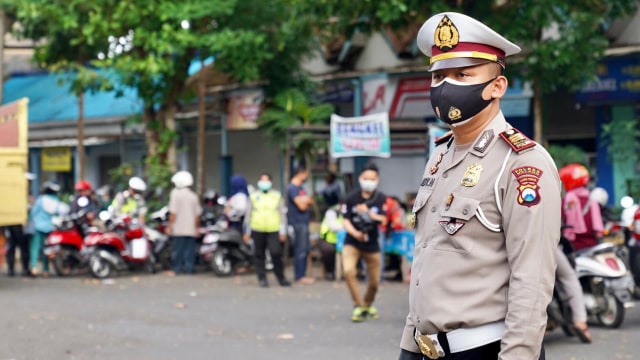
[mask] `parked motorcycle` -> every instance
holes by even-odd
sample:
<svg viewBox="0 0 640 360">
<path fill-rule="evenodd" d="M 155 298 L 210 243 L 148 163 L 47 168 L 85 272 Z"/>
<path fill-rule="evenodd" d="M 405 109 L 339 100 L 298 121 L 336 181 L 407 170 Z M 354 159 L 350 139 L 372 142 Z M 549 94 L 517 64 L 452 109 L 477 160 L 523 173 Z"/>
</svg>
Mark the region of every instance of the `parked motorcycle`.
<svg viewBox="0 0 640 360">
<path fill-rule="evenodd" d="M 113 219 L 112 220 L 107 212 L 101 212 L 100 217 L 106 224 L 108 231 L 98 236 L 91 237 L 86 239 L 85 244 L 90 250 L 89 261 L 89 268 L 93 276 L 97 278 L 107 278 L 113 275 L 113 271 L 123 271 L 142 266 L 151 273 L 155 273 L 155 259 L 152 250 L 150 240 L 146 237 L 143 229 L 137 221 L 128 216 L 124 216 Z"/>
<path fill-rule="evenodd" d="M 596 246 L 578 251 L 575 255 L 576 270 L 584 293 L 584 299 L 588 315 L 594 319 L 603 326 L 611 328 L 617 328 L 622 324 L 625 314 L 625 310 L 634 306 L 632 295 L 635 284 L 624 263 L 616 254 L 616 246 L 611 244 L 603 243 Z"/>
<path fill-rule="evenodd" d="M 199 248 L 198 253 L 201 259 L 210 266 L 214 273 L 218 276 L 230 276 L 238 268 L 242 266 L 250 266 L 254 255 L 253 248 L 244 242 L 241 234 L 237 230 L 230 228 L 227 218 L 223 215 L 211 214 L 204 214 L 202 221 L 202 242 Z"/>
<path fill-rule="evenodd" d="M 150 224 L 144 227 L 145 234 L 152 244 L 152 250 L 157 264 L 160 269 L 165 270 L 171 269 L 171 265 L 172 261 L 171 256 L 171 246 L 170 237 L 164 233 L 168 222 L 168 215 L 169 213 L 167 205 L 159 210 L 150 214 L 149 223 Z"/>
<path fill-rule="evenodd" d="M 90 226 L 87 217 L 87 209 L 82 209 L 77 212 L 72 214 L 57 215 L 52 218 L 54 230 L 48 234 L 45 240 L 44 254 L 51 262 L 57 276 L 67 276 L 78 270 L 82 269 L 86 266 L 88 258 L 84 242 L 84 237 L 92 237 L 99 234 L 97 228 Z"/>
</svg>

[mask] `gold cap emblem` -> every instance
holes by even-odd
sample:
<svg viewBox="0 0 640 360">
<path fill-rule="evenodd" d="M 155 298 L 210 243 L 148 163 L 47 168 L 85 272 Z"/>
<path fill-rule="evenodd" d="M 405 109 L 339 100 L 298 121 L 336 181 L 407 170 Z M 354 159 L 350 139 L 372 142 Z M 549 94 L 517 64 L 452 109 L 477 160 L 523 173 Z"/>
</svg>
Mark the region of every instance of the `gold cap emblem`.
<svg viewBox="0 0 640 360">
<path fill-rule="evenodd" d="M 459 34 L 458 30 L 451 20 L 445 15 L 439 23 L 435 30 L 434 35 L 434 43 L 436 47 L 440 50 L 445 52 L 450 50 L 456 47 L 459 41 Z"/>
</svg>

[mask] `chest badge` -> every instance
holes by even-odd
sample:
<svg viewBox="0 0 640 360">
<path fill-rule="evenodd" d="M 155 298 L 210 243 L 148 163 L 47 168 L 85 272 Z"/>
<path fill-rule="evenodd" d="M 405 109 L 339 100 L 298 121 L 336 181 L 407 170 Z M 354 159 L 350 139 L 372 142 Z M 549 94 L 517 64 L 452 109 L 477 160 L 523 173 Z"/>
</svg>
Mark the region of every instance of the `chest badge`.
<svg viewBox="0 0 640 360">
<path fill-rule="evenodd" d="M 475 163 L 470 165 L 466 170 L 461 181 L 461 184 L 466 187 L 472 187 L 478 184 L 483 167 L 479 164 Z"/>
<path fill-rule="evenodd" d="M 451 219 L 451 221 L 439 221 L 439 223 L 445 231 L 446 232 L 450 235 L 454 235 L 456 233 L 463 227 L 465 223 L 456 219 Z"/>
<path fill-rule="evenodd" d="M 411 229 L 415 229 L 416 223 L 416 215 L 415 213 L 411 213 L 408 218 L 408 225 Z"/>
<path fill-rule="evenodd" d="M 454 196 L 451 192 L 447 197 L 445 204 L 445 208 L 447 211 L 450 207 L 454 199 Z"/>
<path fill-rule="evenodd" d="M 429 172 L 431 175 L 435 174 L 438 170 L 439 169 L 439 165 L 443 159 L 443 152 L 439 153 L 437 157 L 434 165 L 430 167 Z"/>
</svg>

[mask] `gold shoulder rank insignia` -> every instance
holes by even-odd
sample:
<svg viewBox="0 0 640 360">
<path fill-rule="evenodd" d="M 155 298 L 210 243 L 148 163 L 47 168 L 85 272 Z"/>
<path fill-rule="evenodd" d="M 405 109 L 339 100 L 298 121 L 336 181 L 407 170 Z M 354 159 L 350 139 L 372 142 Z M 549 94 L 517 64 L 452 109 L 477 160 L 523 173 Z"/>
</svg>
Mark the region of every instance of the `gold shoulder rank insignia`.
<svg viewBox="0 0 640 360">
<path fill-rule="evenodd" d="M 436 145 L 440 145 L 448 141 L 452 138 L 453 134 L 451 131 L 449 131 L 442 136 L 438 138 L 435 139 L 435 143 Z"/>
<path fill-rule="evenodd" d="M 510 128 L 501 133 L 500 132 L 500 137 L 517 153 L 522 151 L 536 146 L 537 144 L 532 140 L 527 137 L 518 130 L 514 128 Z"/>
</svg>

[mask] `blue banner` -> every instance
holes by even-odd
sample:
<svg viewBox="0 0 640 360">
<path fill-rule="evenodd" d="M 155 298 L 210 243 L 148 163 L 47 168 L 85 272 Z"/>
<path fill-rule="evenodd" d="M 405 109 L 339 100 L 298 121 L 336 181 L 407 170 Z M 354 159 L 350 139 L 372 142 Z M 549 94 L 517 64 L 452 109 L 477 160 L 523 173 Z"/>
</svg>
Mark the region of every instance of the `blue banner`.
<svg viewBox="0 0 640 360">
<path fill-rule="evenodd" d="M 636 58 L 609 58 L 603 63 L 598 65 L 597 70 L 597 79 L 593 81 L 586 83 L 583 88 L 576 92 L 576 101 L 584 103 L 596 103 L 616 101 L 623 102 L 640 100 L 640 59 Z"/>
</svg>

